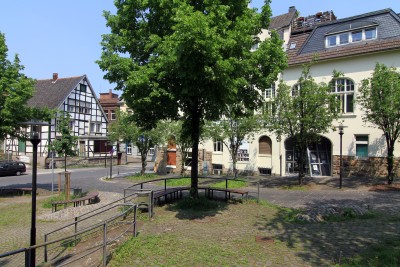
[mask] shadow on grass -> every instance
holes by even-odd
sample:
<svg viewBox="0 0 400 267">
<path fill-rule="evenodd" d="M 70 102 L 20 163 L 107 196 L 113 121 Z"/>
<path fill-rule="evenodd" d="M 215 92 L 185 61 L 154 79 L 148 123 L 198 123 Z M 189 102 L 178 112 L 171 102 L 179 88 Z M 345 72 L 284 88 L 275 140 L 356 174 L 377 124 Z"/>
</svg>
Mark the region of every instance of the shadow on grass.
<svg viewBox="0 0 400 267">
<path fill-rule="evenodd" d="M 313 266 L 324 266 L 343 263 L 345 258 L 352 258 L 364 251 L 374 244 L 379 243 L 391 238 L 399 237 L 400 223 L 400 216 L 389 213 L 380 213 L 379 216 L 364 219 L 356 218 L 344 221 L 312 222 L 298 222 L 294 220 L 292 215 L 296 214 L 296 210 L 287 208 L 274 207 L 277 211 L 273 219 L 262 214 L 257 217 L 255 226 L 267 235 L 275 240 L 283 243 L 290 248 L 298 250 L 297 256 L 308 262 Z M 350 200 L 342 199 L 339 201 L 335 199 L 325 199 L 321 200 L 310 201 L 304 209 L 312 209 L 313 207 L 332 206 L 342 206 L 350 205 L 364 207 L 366 203 L 363 201 Z M 400 193 L 395 197 L 400 202 Z"/>
<path fill-rule="evenodd" d="M 232 200 L 226 201 L 222 199 L 209 199 L 205 197 L 200 197 L 197 199 L 189 198 L 191 197 L 187 196 L 182 199 L 174 203 L 170 204 L 167 208 L 167 210 L 176 212 L 176 218 L 183 220 L 198 220 L 206 218 L 213 217 L 221 213 L 228 208 L 229 205 L 235 205 L 240 203 L 240 200 Z"/>
</svg>

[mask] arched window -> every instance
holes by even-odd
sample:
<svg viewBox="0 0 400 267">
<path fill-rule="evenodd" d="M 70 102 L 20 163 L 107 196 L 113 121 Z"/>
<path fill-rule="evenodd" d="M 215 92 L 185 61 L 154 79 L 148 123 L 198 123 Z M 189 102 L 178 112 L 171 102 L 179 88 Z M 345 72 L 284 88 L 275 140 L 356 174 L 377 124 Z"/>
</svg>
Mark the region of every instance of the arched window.
<svg viewBox="0 0 400 267">
<path fill-rule="evenodd" d="M 337 98 L 340 102 L 340 107 L 339 112 L 342 113 L 353 113 L 354 111 L 354 83 L 352 80 L 344 78 L 340 78 L 340 79 L 333 80 L 332 83 L 331 92 L 336 95 Z"/>
<path fill-rule="evenodd" d="M 261 136 L 259 140 L 259 154 L 270 155 L 272 154 L 272 142 L 270 138 L 266 136 Z"/>
</svg>

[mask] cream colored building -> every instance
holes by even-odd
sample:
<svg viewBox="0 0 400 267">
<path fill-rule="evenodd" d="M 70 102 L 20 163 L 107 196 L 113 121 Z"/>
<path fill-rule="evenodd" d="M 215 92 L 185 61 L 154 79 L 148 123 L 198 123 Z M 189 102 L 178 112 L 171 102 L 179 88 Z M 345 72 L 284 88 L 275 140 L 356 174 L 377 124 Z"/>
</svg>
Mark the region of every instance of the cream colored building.
<svg viewBox="0 0 400 267">
<path fill-rule="evenodd" d="M 296 9 L 292 7 L 287 14 L 273 18 L 272 23 L 284 39 L 289 59 L 289 66 L 282 74 L 281 79 L 290 86 L 294 86 L 300 76 L 303 64 L 308 63 L 317 55 L 319 60 L 311 67 L 311 74 L 316 82 L 330 83 L 334 69 L 341 72 L 345 75 L 336 82 L 339 86 L 335 86 L 332 92 L 341 100 L 342 108 L 340 118 L 333 124 L 338 125 L 341 121 L 344 126 L 343 143 L 342 142 L 345 175 L 385 175 L 386 142 L 382 131 L 362 121 L 362 112 L 356 100 L 362 79 L 371 77 L 376 64 L 379 63 L 400 68 L 400 16 L 390 9 L 382 10 L 343 19 L 337 19 L 332 12 L 320 12 L 308 17 L 296 17 Z M 243 143 L 237 166 L 238 170 L 256 173 L 270 173 L 280 175 L 288 175 L 296 173 L 293 149 L 288 139 L 284 137 L 278 142 L 276 136 L 267 132 L 256 134 L 254 139 Z M 312 176 L 327 176 L 336 175 L 339 171 L 340 137 L 337 130 L 321 136 L 321 142 L 310 147 L 308 151 L 308 170 Z M 232 168 L 232 162 L 227 149 L 217 142 L 208 141 L 204 143 L 204 150 L 213 151 L 212 158 L 212 167 L 226 171 Z M 272 99 L 276 92 L 272 87 L 265 96 Z M 395 158 L 400 156 L 398 143 L 395 149 Z M 278 17 L 280 23 L 275 22 Z"/>
</svg>

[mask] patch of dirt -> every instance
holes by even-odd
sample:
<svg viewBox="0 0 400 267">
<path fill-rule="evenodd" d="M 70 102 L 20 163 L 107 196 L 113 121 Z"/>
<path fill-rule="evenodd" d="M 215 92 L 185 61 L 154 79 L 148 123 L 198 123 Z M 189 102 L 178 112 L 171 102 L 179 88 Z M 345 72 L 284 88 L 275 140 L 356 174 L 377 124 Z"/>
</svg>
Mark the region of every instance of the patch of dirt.
<svg viewBox="0 0 400 267">
<path fill-rule="evenodd" d="M 400 183 L 395 183 L 393 184 L 389 184 L 391 185 L 386 184 L 374 185 L 369 188 L 369 191 L 400 191 Z"/>
</svg>

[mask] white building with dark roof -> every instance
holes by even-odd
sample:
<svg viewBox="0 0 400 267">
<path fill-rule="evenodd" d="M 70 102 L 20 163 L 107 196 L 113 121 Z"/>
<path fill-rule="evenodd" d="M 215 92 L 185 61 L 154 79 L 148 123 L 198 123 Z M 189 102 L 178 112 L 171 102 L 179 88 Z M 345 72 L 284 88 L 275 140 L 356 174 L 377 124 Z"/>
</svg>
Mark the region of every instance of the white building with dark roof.
<svg viewBox="0 0 400 267">
<path fill-rule="evenodd" d="M 85 75 L 75 77 L 59 78 L 57 73 L 53 73 L 53 79 L 37 80 L 35 86 L 35 91 L 33 96 L 28 102 L 28 106 L 53 109 L 68 112 L 70 115 L 70 127 L 72 134 L 78 137 L 78 143 L 76 149 L 81 157 L 92 157 L 104 155 L 111 149 L 107 146 L 107 127 L 108 119 L 99 102 L 87 76 Z M 52 119 L 49 126 L 42 126 L 40 133 L 41 142 L 38 146 L 38 156 L 45 157 L 49 154 L 48 145 L 54 140 L 60 137 L 60 134 L 56 132 L 56 119 Z M 29 141 L 13 139 L 7 139 L 5 143 L 5 151 L 15 156 L 29 155 L 32 151 L 32 147 Z"/>
</svg>

